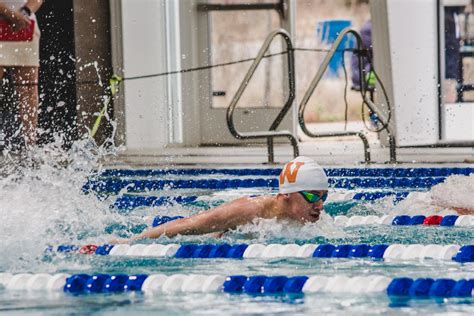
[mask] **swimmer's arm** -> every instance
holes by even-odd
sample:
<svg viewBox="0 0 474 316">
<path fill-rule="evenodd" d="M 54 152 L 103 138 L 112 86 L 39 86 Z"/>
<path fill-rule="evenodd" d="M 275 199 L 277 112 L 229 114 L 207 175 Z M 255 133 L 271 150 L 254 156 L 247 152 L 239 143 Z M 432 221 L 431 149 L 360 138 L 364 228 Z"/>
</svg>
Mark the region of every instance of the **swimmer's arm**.
<svg viewBox="0 0 474 316">
<path fill-rule="evenodd" d="M 179 234 L 183 235 L 206 234 L 216 232 L 222 232 L 250 222 L 256 217 L 257 211 L 257 205 L 245 202 L 246 199 L 240 199 L 188 218 L 184 218 L 169 222 L 148 230 L 136 236 L 133 236 L 129 241 L 139 240 L 145 238 L 157 238 L 163 235 L 170 237 L 175 236 Z"/>
<path fill-rule="evenodd" d="M 474 209 L 470 209 L 460 208 L 455 207 L 452 209 L 456 210 L 456 212 L 460 215 L 474 215 Z"/>
</svg>

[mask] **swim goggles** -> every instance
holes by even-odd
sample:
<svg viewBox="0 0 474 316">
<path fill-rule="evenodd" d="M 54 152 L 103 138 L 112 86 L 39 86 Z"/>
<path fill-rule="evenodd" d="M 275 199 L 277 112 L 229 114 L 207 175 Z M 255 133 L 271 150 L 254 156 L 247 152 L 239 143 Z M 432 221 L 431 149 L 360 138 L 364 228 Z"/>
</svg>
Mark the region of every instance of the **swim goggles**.
<svg viewBox="0 0 474 316">
<path fill-rule="evenodd" d="M 301 191 L 297 193 L 300 193 L 308 203 L 315 203 L 321 200 L 324 202 L 327 200 L 328 194 L 329 193 L 324 193 L 321 197 L 320 195 L 305 191 Z"/>
</svg>

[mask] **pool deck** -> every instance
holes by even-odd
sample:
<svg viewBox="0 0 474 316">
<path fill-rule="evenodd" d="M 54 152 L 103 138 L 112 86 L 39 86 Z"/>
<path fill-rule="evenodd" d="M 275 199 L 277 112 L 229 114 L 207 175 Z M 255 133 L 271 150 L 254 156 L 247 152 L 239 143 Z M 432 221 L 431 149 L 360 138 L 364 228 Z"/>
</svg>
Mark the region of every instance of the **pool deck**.
<svg viewBox="0 0 474 316">
<path fill-rule="evenodd" d="M 116 157 L 110 157 L 104 161 L 106 168 L 146 168 L 175 166 L 180 167 L 190 166 L 211 167 L 225 167 L 230 166 L 255 167 L 255 165 L 270 166 L 267 162 L 267 146 L 236 146 L 171 148 L 156 150 L 125 150 Z M 465 167 L 474 167 L 474 148 L 470 147 L 442 148 L 397 148 L 397 164 L 387 163 L 389 159 L 389 149 L 381 147 L 376 141 L 371 144 L 372 163 L 367 167 L 399 166 L 410 167 L 419 167 L 436 164 L 440 167 L 456 166 Z M 301 155 L 312 157 L 323 166 L 365 166 L 362 143 L 356 140 L 350 141 L 330 141 L 324 140 L 315 142 L 302 142 L 299 146 Z M 292 159 L 293 151 L 291 145 L 275 145 L 275 157 L 276 165 L 280 165 Z"/>
<path fill-rule="evenodd" d="M 126 150 L 120 153 L 118 157 L 106 160 L 106 167 L 129 168 L 148 168 L 169 166 L 186 167 L 239 167 L 272 166 L 267 163 L 267 145 L 239 145 L 232 146 L 171 147 L 157 150 Z M 310 156 L 324 166 L 359 166 L 375 167 L 394 166 L 386 163 L 390 160 L 389 149 L 381 146 L 376 133 L 368 132 L 361 121 L 350 121 L 347 126 L 347 130 L 362 131 L 370 143 L 372 163 L 365 166 L 362 141 L 357 137 L 351 136 L 347 137 L 311 139 L 299 132 L 299 142 L 300 155 Z M 419 167 L 436 164 L 440 166 L 447 166 L 474 167 L 474 147 L 436 148 L 424 147 L 420 148 L 397 148 L 397 166 Z M 292 159 L 293 150 L 287 139 L 279 139 L 280 143 L 275 146 L 275 157 L 276 165 L 280 165 Z M 329 122 L 325 123 L 308 123 L 308 129 L 314 132 L 325 133 L 344 130 L 344 122 Z"/>
</svg>

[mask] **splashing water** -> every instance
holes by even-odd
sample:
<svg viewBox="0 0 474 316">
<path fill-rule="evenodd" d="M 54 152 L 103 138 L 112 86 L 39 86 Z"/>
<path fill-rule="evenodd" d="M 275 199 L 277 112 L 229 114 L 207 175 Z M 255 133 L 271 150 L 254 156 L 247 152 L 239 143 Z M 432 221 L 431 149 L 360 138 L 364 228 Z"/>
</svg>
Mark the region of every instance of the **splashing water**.
<svg viewBox="0 0 474 316">
<path fill-rule="evenodd" d="M 455 208 L 460 208 L 470 210 L 474 210 L 474 201 L 472 197 L 474 190 L 474 174 L 466 176 L 458 175 L 452 175 L 446 178 L 444 182 L 434 186 L 428 192 L 413 192 L 408 195 L 406 199 L 402 201 L 392 210 L 391 214 L 399 214 L 404 212 L 406 214 L 424 214 L 429 215 L 441 213 L 451 213 L 456 214 Z"/>
<path fill-rule="evenodd" d="M 102 243 L 110 239 L 109 228 L 118 223 L 124 227 L 130 227 L 131 223 L 144 223 L 146 218 L 152 215 L 179 215 L 188 216 L 202 210 L 176 204 L 169 207 L 139 209 L 125 216 L 109 208 L 110 199 L 98 199 L 96 195 L 83 192 L 83 185 L 91 175 L 101 173 L 101 160 L 107 156 L 116 154 L 119 149 L 113 145 L 107 148 L 98 146 L 89 138 L 75 142 L 70 150 L 62 150 L 62 140 L 57 136 L 54 142 L 41 148 L 34 148 L 20 163 L 7 155 L 0 166 L 0 216 L 0 229 L 1 233 L 0 248 L 3 252 L 0 261 L 0 271 L 30 271 L 33 267 L 35 271 L 44 270 L 48 271 L 60 269 L 61 263 L 55 262 L 53 266 L 44 260 L 44 251 L 48 246 L 68 243 L 73 244 Z M 428 192 L 413 192 L 404 200 L 394 206 L 389 198 L 371 203 L 369 210 L 378 214 L 424 214 L 440 212 L 448 207 L 474 208 L 471 196 L 474 189 L 474 176 L 449 176 L 445 182 L 434 187 Z M 334 226 L 330 217 L 323 213 L 319 222 L 296 227 L 295 224 L 273 220 L 258 220 L 229 232 L 215 242 L 235 242 L 239 240 L 249 242 L 283 242 L 303 240 L 319 236 L 327 238 L 348 238 L 348 233 Z M 273 193 L 256 189 L 239 189 L 210 194 L 202 197 L 202 201 L 221 203 L 245 195 Z M 209 241 L 210 236 L 178 236 L 173 242 L 187 241 L 191 238 L 194 242 Z M 167 237 L 161 237 L 157 242 L 170 241 Z M 365 212 L 363 204 L 359 212 Z"/>
<path fill-rule="evenodd" d="M 96 170 L 100 168 L 100 159 L 112 153 L 106 149 L 96 146 L 92 140 L 86 139 L 76 142 L 69 151 L 62 149 L 62 138 L 56 137 L 54 142 L 43 147 L 34 149 L 19 163 L 9 156 L 4 158 L 4 162 L 0 169 L 0 173 L 4 175 L 0 182 L 0 229 L 2 237 L 0 241 L 0 247 L 3 253 L 0 262 L 0 271 L 7 271 L 23 270 L 32 265 L 40 265 L 45 249 L 50 245 L 55 245 L 69 242 L 73 243 L 103 234 L 104 228 L 115 217 L 108 209 L 109 201 L 99 201 L 95 195 L 83 193 L 82 188 L 87 178 Z"/>
<path fill-rule="evenodd" d="M 275 219 L 256 220 L 251 224 L 241 226 L 231 233 L 231 235 L 240 234 L 246 234 L 252 236 L 255 240 L 252 242 L 268 243 L 268 239 L 274 242 L 279 239 L 283 242 L 302 240 L 305 240 L 321 236 L 332 238 L 340 238 L 347 235 L 339 228 L 334 225 L 331 217 L 323 212 L 319 221 L 315 223 L 307 223 L 303 225 L 297 223 L 285 221 L 278 221 Z"/>
</svg>

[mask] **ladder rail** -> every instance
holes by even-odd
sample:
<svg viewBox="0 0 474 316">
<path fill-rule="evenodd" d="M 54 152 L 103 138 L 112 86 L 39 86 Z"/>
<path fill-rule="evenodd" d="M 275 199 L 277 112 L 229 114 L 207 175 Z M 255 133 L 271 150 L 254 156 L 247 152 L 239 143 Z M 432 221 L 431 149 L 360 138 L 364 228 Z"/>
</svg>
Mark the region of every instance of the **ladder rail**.
<svg viewBox="0 0 474 316">
<path fill-rule="evenodd" d="M 298 120 L 300 127 L 305 134 L 310 137 L 315 138 L 349 136 L 358 136 L 364 144 L 364 159 L 366 163 L 371 163 L 370 147 L 366 137 L 362 132 L 343 132 L 321 133 L 314 133 L 309 131 L 304 120 L 304 113 L 309 100 L 318 85 L 329 65 L 330 60 L 334 55 L 345 36 L 351 34 L 356 38 L 357 46 L 359 52 L 363 48 L 361 36 L 358 32 L 349 27 L 342 30 L 326 55 L 311 82 L 302 99 L 298 109 Z M 365 84 L 365 78 L 361 78 L 361 89 L 364 101 L 370 110 L 378 115 L 382 124 L 386 125 L 387 132 L 388 132 L 390 148 L 390 162 L 395 163 L 396 161 L 396 155 L 395 140 L 383 114 L 375 110 L 375 105 L 371 99 L 367 96 Z M 359 53 L 359 72 L 361 76 L 365 72 L 362 65 L 362 57 Z"/>
<path fill-rule="evenodd" d="M 295 72 L 294 51 L 292 41 L 290 35 L 283 29 L 277 29 L 269 34 L 260 49 L 257 55 L 241 83 L 230 104 L 227 109 L 226 117 L 227 125 L 231 134 L 237 139 L 245 140 L 246 139 L 254 139 L 267 138 L 268 162 L 274 164 L 274 150 L 273 139 L 277 137 L 284 137 L 288 138 L 293 148 L 294 158 L 299 155 L 298 143 L 296 137 L 289 131 L 276 131 L 285 116 L 292 106 L 295 96 L 296 85 L 295 82 Z M 258 132 L 239 132 L 236 128 L 234 123 L 233 116 L 237 104 L 261 61 L 265 56 L 273 40 L 277 36 L 281 36 L 285 40 L 287 47 L 288 75 L 288 81 L 289 93 L 288 98 L 281 110 L 271 125 L 268 131 Z"/>
</svg>

